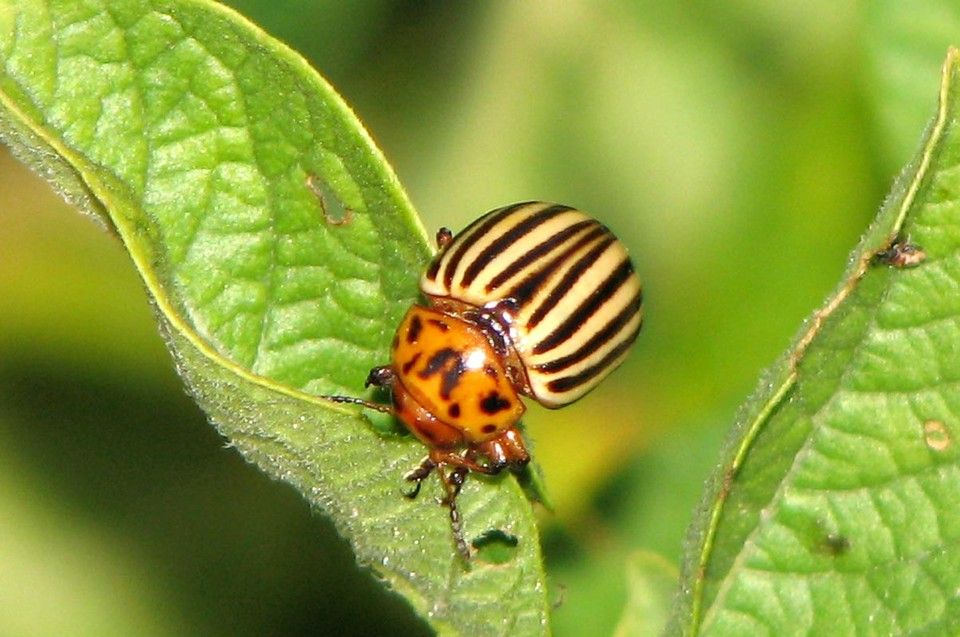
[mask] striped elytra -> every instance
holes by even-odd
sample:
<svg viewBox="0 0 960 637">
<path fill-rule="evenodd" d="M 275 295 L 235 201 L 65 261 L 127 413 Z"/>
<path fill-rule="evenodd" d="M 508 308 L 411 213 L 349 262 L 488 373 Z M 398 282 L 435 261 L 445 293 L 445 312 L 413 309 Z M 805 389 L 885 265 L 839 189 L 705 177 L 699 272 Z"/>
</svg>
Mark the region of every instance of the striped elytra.
<svg viewBox="0 0 960 637">
<path fill-rule="evenodd" d="M 497 209 L 480 217 L 444 246 L 421 277 L 420 288 L 435 307 L 464 304 L 468 307 L 501 309 L 495 316 L 505 327 L 525 372 L 528 386 L 522 389 L 543 405 L 553 408 L 571 403 L 592 389 L 623 361 L 642 324 L 642 287 L 624 246 L 606 227 L 584 213 L 568 206 L 539 202 L 525 202 Z"/>
<path fill-rule="evenodd" d="M 538 202 L 525 202 L 490 211 L 455 236 L 445 229 L 438 233 L 439 251 L 422 276 L 420 286 L 428 305 L 413 304 L 401 322 L 392 343 L 390 364 L 372 369 L 365 383 L 391 390 L 391 406 L 345 396 L 328 397 L 336 402 L 356 404 L 395 415 L 428 449 L 428 456 L 405 479 L 416 484 L 410 496 L 416 495 L 423 480 L 436 469 L 446 496 L 440 501 L 448 507 L 456 548 L 465 559 L 472 554 L 463 534 L 456 499 L 469 471 L 495 475 L 504 469 L 521 470 L 530 459 L 518 424 L 525 410 L 520 393 L 552 408 L 569 404 L 590 390 L 622 362 L 642 323 L 642 287 L 623 245 L 605 226 L 583 213 L 568 206 Z"/>
</svg>

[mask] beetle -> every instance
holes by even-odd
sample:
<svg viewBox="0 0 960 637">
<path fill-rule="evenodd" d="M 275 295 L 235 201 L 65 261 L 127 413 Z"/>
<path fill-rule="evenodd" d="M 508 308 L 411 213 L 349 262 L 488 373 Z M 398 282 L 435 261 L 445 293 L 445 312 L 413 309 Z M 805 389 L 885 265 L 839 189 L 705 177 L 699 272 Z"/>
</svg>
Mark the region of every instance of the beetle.
<svg viewBox="0 0 960 637">
<path fill-rule="evenodd" d="M 404 478 L 416 484 L 407 497 L 416 497 L 422 482 L 436 469 L 444 489 L 457 551 L 468 560 L 471 554 L 463 537 L 456 499 L 470 470 L 492 476 L 506 469 L 519 471 L 531 460 L 518 425 L 525 410 L 520 395 L 553 409 L 574 402 L 597 385 L 624 360 L 642 325 L 643 288 L 624 245 L 601 223 L 571 206 L 530 200 L 496 209 L 481 216 L 455 236 L 444 227 L 437 234 L 438 252 L 424 272 L 418 285 L 427 303 L 413 305 L 402 320 L 392 342 L 390 364 L 373 368 L 364 385 L 386 388 L 391 394 L 390 406 L 346 396 L 328 396 L 331 400 L 359 405 L 394 415 L 430 450 L 426 458 Z"/>
</svg>

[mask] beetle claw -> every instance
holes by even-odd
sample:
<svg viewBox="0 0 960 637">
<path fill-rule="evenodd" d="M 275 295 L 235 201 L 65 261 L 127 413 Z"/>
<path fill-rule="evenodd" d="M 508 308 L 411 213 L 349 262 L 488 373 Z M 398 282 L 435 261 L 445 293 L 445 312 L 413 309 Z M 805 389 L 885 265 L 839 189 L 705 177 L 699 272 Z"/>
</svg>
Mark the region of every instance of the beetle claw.
<svg viewBox="0 0 960 637">
<path fill-rule="evenodd" d="M 404 480 L 411 482 L 415 482 L 415 485 L 411 491 L 404 493 L 404 496 L 410 499 L 415 499 L 419 493 L 423 482 L 438 465 L 433 459 L 428 456 L 426 456 L 417 467 L 405 474 Z"/>
<path fill-rule="evenodd" d="M 416 499 L 421 489 L 422 484 L 422 480 L 417 480 L 415 485 L 411 491 L 403 492 L 403 496 L 409 499 Z"/>
</svg>

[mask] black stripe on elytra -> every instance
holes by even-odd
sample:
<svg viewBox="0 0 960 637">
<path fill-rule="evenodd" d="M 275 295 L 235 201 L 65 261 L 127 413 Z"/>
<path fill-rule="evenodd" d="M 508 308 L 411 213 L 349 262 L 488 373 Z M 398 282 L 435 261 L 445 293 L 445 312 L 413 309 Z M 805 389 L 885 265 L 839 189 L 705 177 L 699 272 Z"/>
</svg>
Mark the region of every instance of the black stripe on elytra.
<svg viewBox="0 0 960 637">
<path fill-rule="evenodd" d="M 440 250 L 434 257 L 432 262 L 430 264 L 425 273 L 425 277 L 431 281 L 435 281 L 444 256 L 446 252 L 446 248 L 449 247 L 449 243 L 445 248 Z"/>
<path fill-rule="evenodd" d="M 419 316 L 414 315 L 411 320 L 409 330 L 407 331 L 406 338 L 407 343 L 412 344 L 416 343 L 422 330 L 423 325 Z"/>
<path fill-rule="evenodd" d="M 520 272 L 529 265 L 547 254 L 590 225 L 598 225 L 596 221 L 589 219 L 571 225 L 556 233 L 525 253 L 498 273 L 486 286 L 485 291 L 489 293 Z"/>
<path fill-rule="evenodd" d="M 488 213 L 471 223 L 450 245 L 452 252 L 446 262 L 443 275 L 445 288 L 449 289 L 452 284 L 453 277 L 458 266 L 467 251 L 494 226 L 501 221 L 504 217 L 533 202 L 523 202 L 501 208 Z M 461 241 L 460 237 L 464 237 Z"/>
<path fill-rule="evenodd" d="M 469 286 L 480 272 L 485 268 L 508 247 L 519 241 L 539 226 L 560 214 L 572 209 L 568 206 L 556 204 L 545 208 L 531 215 L 501 234 L 478 254 L 470 263 L 464 272 L 461 283 L 465 287 Z"/>
<path fill-rule="evenodd" d="M 611 320 L 600 330 L 593 335 L 590 339 L 574 352 L 565 356 L 534 366 L 536 371 L 548 374 L 561 371 L 581 361 L 589 356 L 615 336 L 640 310 L 643 298 L 642 291 L 638 291 L 631 301 Z M 637 329 L 627 337 L 630 341 L 634 340 L 639 329 L 639 324 Z"/>
<path fill-rule="evenodd" d="M 629 258 L 625 258 L 597 288 L 558 326 L 545 338 L 540 341 L 533 349 L 534 354 L 542 354 L 556 347 L 568 339 L 604 305 L 631 276 L 633 272 L 633 268 Z"/>
<path fill-rule="evenodd" d="M 570 257 L 582 248 L 608 232 L 604 226 L 598 226 L 586 234 L 565 250 L 536 271 L 532 273 L 514 286 L 504 297 L 512 299 L 516 302 L 518 309 L 523 307 L 536 294 L 539 289 L 555 271 L 568 261 Z"/>
<path fill-rule="evenodd" d="M 606 236 L 569 268 L 559 282 L 554 286 L 546 297 L 530 316 L 526 326 L 531 329 L 540 323 L 547 314 L 570 292 L 581 277 L 601 256 L 616 240 L 605 227 L 601 226 Z"/>
<path fill-rule="evenodd" d="M 466 368 L 461 356 L 457 351 L 451 348 L 442 348 L 432 355 L 425 366 L 417 375 L 423 380 L 442 372 L 440 394 L 443 399 L 449 399 L 452 391 L 459 382 L 460 378 L 465 372 Z"/>
<path fill-rule="evenodd" d="M 611 363 L 615 360 L 627 350 L 636 338 L 638 331 L 631 334 L 631 337 L 625 340 L 605 355 L 602 360 L 577 374 L 553 380 L 547 384 L 547 389 L 552 392 L 557 393 L 562 393 L 568 391 L 588 382 L 596 376 L 608 369 Z"/>
</svg>

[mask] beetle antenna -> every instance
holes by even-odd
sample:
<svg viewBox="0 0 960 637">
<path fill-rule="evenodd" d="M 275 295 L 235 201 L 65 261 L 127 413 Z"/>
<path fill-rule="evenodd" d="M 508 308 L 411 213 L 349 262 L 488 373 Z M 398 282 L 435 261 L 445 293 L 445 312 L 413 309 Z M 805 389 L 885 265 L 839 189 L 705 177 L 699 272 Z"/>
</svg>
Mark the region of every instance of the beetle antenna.
<svg viewBox="0 0 960 637">
<path fill-rule="evenodd" d="M 366 400 L 350 396 L 332 395 L 325 395 L 319 397 L 333 402 L 356 405 L 379 412 L 394 415 L 395 413 L 393 408 L 389 406 L 371 402 Z"/>
</svg>

